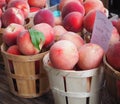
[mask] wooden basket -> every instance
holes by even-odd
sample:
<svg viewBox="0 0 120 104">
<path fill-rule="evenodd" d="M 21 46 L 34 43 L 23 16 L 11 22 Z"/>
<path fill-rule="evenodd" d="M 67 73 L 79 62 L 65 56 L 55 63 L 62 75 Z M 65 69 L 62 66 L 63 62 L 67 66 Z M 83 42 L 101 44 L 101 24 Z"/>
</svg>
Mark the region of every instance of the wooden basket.
<svg viewBox="0 0 120 104">
<path fill-rule="evenodd" d="M 5 51 L 8 48 L 4 45 L 6 44 L 2 44 L 1 46 L 1 50 L 3 57 L 5 65 L 5 70 L 7 75 L 10 91 L 14 94 L 21 97 L 26 98 L 32 98 L 40 96 L 49 91 L 49 84 L 48 77 L 45 70 L 44 71 L 42 62 L 43 56 L 48 52 L 44 52 L 39 54 L 28 56 L 18 55 L 14 55 L 10 54 Z"/>
<path fill-rule="evenodd" d="M 105 55 L 103 59 L 105 70 L 105 75 L 106 83 L 106 87 L 108 90 L 109 94 L 115 98 L 116 100 L 116 101 L 120 102 L 120 72 L 116 70 L 111 66 L 107 63 L 107 62 Z"/>
<path fill-rule="evenodd" d="M 43 59 L 43 61 L 44 67 L 47 72 L 49 77 L 50 87 L 52 90 L 53 95 L 55 103 L 56 104 L 101 104 L 101 94 L 100 92 L 103 86 L 104 80 L 104 69 L 102 65 L 99 67 L 94 69 L 83 71 L 67 71 L 63 70 L 55 69 L 48 64 L 49 62 L 49 54 L 46 54 Z"/>
</svg>

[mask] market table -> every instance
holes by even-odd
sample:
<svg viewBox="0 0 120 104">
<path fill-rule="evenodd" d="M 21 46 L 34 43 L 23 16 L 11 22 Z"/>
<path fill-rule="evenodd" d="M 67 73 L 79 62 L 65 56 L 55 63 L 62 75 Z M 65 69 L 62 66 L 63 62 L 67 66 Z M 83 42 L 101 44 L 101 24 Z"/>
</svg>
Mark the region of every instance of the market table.
<svg viewBox="0 0 120 104">
<path fill-rule="evenodd" d="M 9 91 L 9 87 L 7 81 L 6 75 L 4 69 L 4 65 L 2 64 L 0 64 L 0 104 L 54 104 L 54 101 L 51 91 L 50 91 L 42 96 L 34 98 L 22 98 L 14 95 Z M 114 97 L 111 97 L 108 93 L 106 88 L 105 87 L 101 90 L 102 104 L 120 104 L 116 102 L 113 98 Z"/>
</svg>

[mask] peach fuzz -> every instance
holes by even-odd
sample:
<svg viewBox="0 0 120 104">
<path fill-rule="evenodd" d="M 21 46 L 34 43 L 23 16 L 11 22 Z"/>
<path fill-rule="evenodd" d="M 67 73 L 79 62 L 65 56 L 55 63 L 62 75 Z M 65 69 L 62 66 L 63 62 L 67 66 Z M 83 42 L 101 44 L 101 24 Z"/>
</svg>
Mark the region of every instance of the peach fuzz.
<svg viewBox="0 0 120 104">
<path fill-rule="evenodd" d="M 3 37 L 3 42 L 7 44 L 9 46 L 16 44 L 17 37 L 20 33 L 21 32 L 25 30 L 25 29 L 23 25 L 20 25 L 15 23 L 11 23 L 11 24 L 7 26 L 7 27 L 3 29 L 3 35 L 2 39 Z"/>
<path fill-rule="evenodd" d="M 33 20 L 35 25 L 41 23 L 46 23 L 52 26 L 54 26 L 55 25 L 54 16 L 52 12 L 53 11 L 51 11 L 48 9 L 40 9 L 35 15 Z"/>
<path fill-rule="evenodd" d="M 62 40 L 55 42 L 51 47 L 49 53 L 49 57 L 52 64 L 54 68 L 56 68 L 62 70 L 72 70 L 78 61 L 79 56 L 78 53 L 77 47 L 70 41 L 66 40 Z"/>
<path fill-rule="evenodd" d="M 79 12 L 73 11 L 75 12 L 72 12 L 66 15 L 63 20 L 62 24 L 64 28 L 68 31 L 77 32 L 81 32 L 83 28 L 83 20 L 84 16 Z"/>
<path fill-rule="evenodd" d="M 76 12 L 74 11 L 79 12 L 84 16 L 85 12 L 85 10 L 82 4 L 80 3 L 72 2 L 70 2 L 66 4 L 63 8 L 61 12 L 62 19 L 68 14 L 72 12 Z"/>
<path fill-rule="evenodd" d="M 23 0 L 15 0 L 11 1 L 8 3 L 7 8 L 14 7 L 15 7 L 19 9 L 23 12 L 25 18 L 27 18 L 30 12 L 30 7 L 27 1 Z"/>
<path fill-rule="evenodd" d="M 55 41 L 59 40 L 59 39 L 61 36 L 62 35 L 68 31 L 61 25 L 55 25 L 53 28 L 55 36 Z"/>
<path fill-rule="evenodd" d="M 111 66 L 116 70 L 120 71 L 120 42 L 118 42 L 116 43 L 110 47 L 109 48 L 107 51 L 106 55 L 106 59 L 109 65 Z"/>
<path fill-rule="evenodd" d="M 3 13 L 1 18 L 3 26 L 6 27 L 12 23 L 16 23 L 22 25 L 24 25 L 24 21 L 25 23 L 24 19 L 25 19 L 23 14 L 21 10 L 17 8 L 13 7 L 9 8 Z"/>
<path fill-rule="evenodd" d="M 46 23 L 42 23 L 32 26 L 33 29 L 38 30 L 38 31 L 43 33 L 45 37 L 45 42 L 44 47 L 48 47 L 53 43 L 55 39 L 55 35 L 54 32 L 53 27 Z"/>
<path fill-rule="evenodd" d="M 76 33 L 74 32 L 69 31 L 65 33 L 60 36 L 60 40 L 68 40 L 74 43 L 78 49 L 79 51 L 79 49 L 84 43 L 84 41 L 82 37 Z"/>
<path fill-rule="evenodd" d="M 46 7 L 47 1 L 48 0 L 28 0 L 29 5 L 32 7 L 37 7 L 42 8 Z"/>
<path fill-rule="evenodd" d="M 21 53 L 18 48 L 18 45 L 13 45 L 9 47 L 6 52 L 10 53 L 11 54 L 17 55 L 21 55 Z"/>
<path fill-rule="evenodd" d="M 39 53 L 39 50 L 35 47 L 34 46 L 32 43 L 29 31 L 27 30 L 25 30 L 21 32 L 17 37 L 17 44 L 19 49 L 22 54 L 27 55 L 33 55 Z"/>
<path fill-rule="evenodd" d="M 104 11 L 104 6 L 102 2 L 103 1 L 97 0 L 87 0 L 83 2 L 83 5 L 85 9 L 85 14 L 86 14 L 90 11 L 94 9 L 95 11 L 95 9 L 99 10 Z"/>
<path fill-rule="evenodd" d="M 87 70 L 99 67 L 101 65 L 103 56 L 104 55 L 104 51 L 99 45 L 91 43 L 87 43 L 83 45 L 79 48 L 79 59 L 78 64 L 79 68 L 83 70 Z"/>
</svg>

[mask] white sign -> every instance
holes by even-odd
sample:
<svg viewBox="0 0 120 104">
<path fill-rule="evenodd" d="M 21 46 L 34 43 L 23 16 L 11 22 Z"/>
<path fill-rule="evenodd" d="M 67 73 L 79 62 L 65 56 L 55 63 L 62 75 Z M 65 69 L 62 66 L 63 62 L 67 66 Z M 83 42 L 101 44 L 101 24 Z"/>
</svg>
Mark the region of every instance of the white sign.
<svg viewBox="0 0 120 104">
<path fill-rule="evenodd" d="M 109 42 L 112 34 L 113 26 L 111 22 L 102 12 L 98 11 L 97 10 L 96 16 L 95 23 L 94 21 L 94 26 L 91 39 L 91 43 L 94 43 L 100 45 L 104 50 L 106 52 L 109 46 Z"/>
</svg>

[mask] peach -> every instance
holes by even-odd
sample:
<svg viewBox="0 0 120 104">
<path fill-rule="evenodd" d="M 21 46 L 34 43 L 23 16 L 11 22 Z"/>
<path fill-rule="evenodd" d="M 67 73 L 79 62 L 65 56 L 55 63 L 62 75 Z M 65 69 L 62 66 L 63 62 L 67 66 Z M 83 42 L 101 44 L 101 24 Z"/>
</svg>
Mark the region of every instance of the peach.
<svg viewBox="0 0 120 104">
<path fill-rule="evenodd" d="M 60 0 L 59 6 L 59 10 L 62 11 L 63 8 L 67 3 L 71 2 L 75 2 L 80 3 L 80 1 L 78 0 Z"/>
<path fill-rule="evenodd" d="M 104 6 L 101 0 L 87 0 L 83 2 L 83 5 L 85 9 L 85 14 L 86 14 L 90 11 L 94 9 L 95 11 L 95 9 L 99 10 L 104 11 Z"/>
<path fill-rule="evenodd" d="M 85 14 L 85 10 L 82 4 L 80 3 L 72 2 L 70 2 L 66 4 L 63 8 L 61 12 L 62 19 L 63 18 L 68 14 L 71 12 L 76 12 L 74 11 L 79 12 L 83 15 Z"/>
<path fill-rule="evenodd" d="M 118 42 L 119 40 L 120 42 L 120 36 L 116 28 L 114 26 L 113 29 L 110 41 L 110 43 L 109 41 L 110 45 L 112 45 Z"/>
<path fill-rule="evenodd" d="M 14 23 L 12 23 L 9 25 L 5 28 L 4 27 L 3 34 L 3 42 L 7 44 L 9 46 L 16 44 L 17 37 L 20 33 L 21 32 L 26 29 L 23 27 L 25 26 Z"/>
<path fill-rule="evenodd" d="M 53 27 L 46 23 L 42 23 L 32 26 L 32 29 L 34 29 L 38 31 L 43 33 L 45 37 L 45 42 L 44 47 L 48 47 L 53 43 L 55 39 L 55 36 L 54 32 Z"/>
<path fill-rule="evenodd" d="M 84 43 L 84 41 L 82 37 L 76 33 L 74 32 L 69 31 L 60 36 L 60 40 L 68 40 L 74 43 L 78 49 L 79 51 L 79 49 Z"/>
<path fill-rule="evenodd" d="M 12 0 L 14 1 L 10 1 L 7 6 L 7 8 L 14 7 L 18 8 L 19 9 L 23 12 L 25 18 L 27 18 L 29 13 L 30 13 L 30 7 L 27 1 L 23 0 Z"/>
<path fill-rule="evenodd" d="M 113 27 L 114 26 L 115 26 L 119 33 L 120 35 L 120 19 L 116 20 L 112 20 Z"/>
<path fill-rule="evenodd" d="M 15 1 L 13 0 L 6 0 L 6 2 L 7 4 L 12 1 Z M 28 0 L 24 0 L 22 1 L 27 1 L 28 3 Z"/>
<path fill-rule="evenodd" d="M 120 71 L 120 42 L 118 42 L 116 43 L 110 47 L 108 49 L 106 54 L 106 58 L 108 63 L 109 64 L 114 68 L 116 68 L 114 69 Z"/>
<path fill-rule="evenodd" d="M 102 62 L 103 54 L 104 56 L 104 51 L 99 45 L 91 43 L 87 43 L 83 45 L 79 48 L 79 59 L 78 64 L 79 68 L 83 70 L 87 70 L 95 68 L 100 66 Z"/>
<path fill-rule="evenodd" d="M 2 27 L 2 23 L 0 18 L 0 29 Z"/>
<path fill-rule="evenodd" d="M 53 28 L 55 36 L 55 39 L 56 41 L 59 40 L 59 39 L 61 36 L 62 35 L 68 31 L 61 25 L 55 25 Z"/>
<path fill-rule="evenodd" d="M 89 32 L 92 33 L 95 19 L 97 10 L 92 10 L 84 16 L 83 23 L 84 28 Z M 103 12 L 102 13 L 105 15 Z M 98 9 L 98 11 L 99 11 L 99 10 Z M 101 12 L 101 11 L 100 10 L 100 12 Z"/>
<path fill-rule="evenodd" d="M 29 5 L 32 7 L 37 7 L 42 8 L 46 7 L 47 1 L 48 0 L 28 0 Z"/>
<path fill-rule="evenodd" d="M 9 47 L 6 52 L 7 52 L 11 54 L 17 55 L 21 55 L 21 52 L 19 50 L 18 45 L 13 45 Z"/>
<path fill-rule="evenodd" d="M 39 53 L 40 51 L 33 45 L 30 34 L 28 30 L 25 30 L 21 32 L 17 37 L 17 44 L 19 49 L 22 54 L 27 55 L 33 55 Z"/>
<path fill-rule="evenodd" d="M 70 41 L 66 40 L 62 40 L 55 42 L 51 47 L 49 53 L 49 57 L 52 64 L 54 68 L 56 68 L 62 70 L 72 70 L 78 61 L 79 56 L 78 53 L 77 47 Z"/>
<path fill-rule="evenodd" d="M 3 12 L 1 8 L 0 9 L 0 19 L 1 17 Z"/>
<path fill-rule="evenodd" d="M 6 0 L 0 0 L 0 8 L 3 8 L 6 4 Z"/>
<path fill-rule="evenodd" d="M 25 19 L 23 14 L 21 10 L 17 8 L 13 7 L 9 8 L 3 13 L 3 14 L 1 18 L 3 26 L 6 27 L 12 23 L 16 23 L 22 25 L 24 25 L 24 19 Z"/>
<path fill-rule="evenodd" d="M 78 32 L 82 31 L 83 27 L 83 15 L 79 12 L 72 12 L 70 13 L 64 17 L 62 24 L 63 26 L 67 31 Z"/>
<path fill-rule="evenodd" d="M 33 20 L 35 25 L 41 23 L 47 23 L 52 26 L 56 25 L 55 24 L 54 20 L 54 16 L 52 12 L 53 11 L 51 11 L 48 9 L 41 9 L 35 14 L 34 19 L 35 20 Z"/>
</svg>

